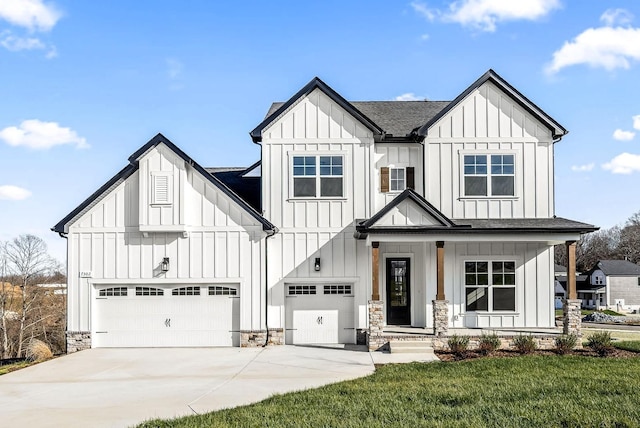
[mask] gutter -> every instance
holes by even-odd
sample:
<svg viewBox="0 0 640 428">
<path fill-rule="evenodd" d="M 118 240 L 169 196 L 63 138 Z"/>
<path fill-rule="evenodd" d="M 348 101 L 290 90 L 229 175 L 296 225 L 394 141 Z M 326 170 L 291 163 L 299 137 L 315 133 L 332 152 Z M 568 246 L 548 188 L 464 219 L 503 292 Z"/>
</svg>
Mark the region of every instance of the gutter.
<svg viewBox="0 0 640 428">
<path fill-rule="evenodd" d="M 269 287 L 268 278 L 268 239 L 274 236 L 278 233 L 278 229 L 275 227 L 271 231 L 265 238 L 265 266 L 264 270 L 265 274 L 265 326 L 266 332 L 265 337 L 265 341 L 262 347 L 267 347 L 269 339 L 268 316 L 269 299 L 268 298 Z"/>
</svg>

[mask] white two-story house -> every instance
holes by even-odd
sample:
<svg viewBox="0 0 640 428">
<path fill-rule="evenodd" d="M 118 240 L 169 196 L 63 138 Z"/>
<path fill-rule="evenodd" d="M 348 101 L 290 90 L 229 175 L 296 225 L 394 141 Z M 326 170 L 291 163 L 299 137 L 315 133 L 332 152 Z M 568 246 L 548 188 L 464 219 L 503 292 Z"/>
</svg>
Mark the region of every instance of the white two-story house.
<svg viewBox="0 0 640 428">
<path fill-rule="evenodd" d="M 349 102 L 316 77 L 285 103 L 274 103 L 250 136 L 261 148 L 261 161 L 246 169 L 205 169 L 160 134 L 132 155 L 126 167 L 52 229 L 68 239 L 68 341 L 70 350 L 107 346 L 250 346 L 265 343 L 307 344 L 368 342 L 372 349 L 383 344 L 385 326 L 425 327 L 440 336 L 455 328 L 530 328 L 554 327 L 554 244 L 566 244 L 574 267 L 575 240 L 596 227 L 554 216 L 554 146 L 568 131 L 490 69 L 452 101 L 395 101 Z M 569 303 L 576 301 L 575 283 L 569 285 Z"/>
</svg>

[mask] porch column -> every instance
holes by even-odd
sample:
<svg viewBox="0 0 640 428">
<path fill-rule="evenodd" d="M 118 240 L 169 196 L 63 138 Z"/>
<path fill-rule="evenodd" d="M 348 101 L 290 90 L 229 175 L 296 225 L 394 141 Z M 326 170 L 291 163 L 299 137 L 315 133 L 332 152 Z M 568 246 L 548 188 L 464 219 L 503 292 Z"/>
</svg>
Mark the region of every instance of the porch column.
<svg viewBox="0 0 640 428">
<path fill-rule="evenodd" d="M 576 241 L 569 241 L 565 242 L 567 254 L 567 297 L 563 302 L 563 334 L 574 334 L 580 338 L 581 336 L 581 300 L 577 299 L 576 280 Z"/>
<path fill-rule="evenodd" d="M 446 300 L 444 289 L 444 241 L 436 241 L 436 255 L 437 277 L 437 282 L 436 299 L 432 301 L 433 309 L 433 317 L 434 335 L 439 336 L 443 336 L 447 334 L 449 321 L 448 314 L 448 300 Z"/>
<path fill-rule="evenodd" d="M 380 299 L 379 260 L 379 242 L 372 242 L 372 294 L 371 299 L 369 302 L 369 330 L 367 336 L 367 344 L 370 350 L 374 351 L 383 346 L 385 342 L 382 337 L 383 331 L 383 303 Z"/>
</svg>

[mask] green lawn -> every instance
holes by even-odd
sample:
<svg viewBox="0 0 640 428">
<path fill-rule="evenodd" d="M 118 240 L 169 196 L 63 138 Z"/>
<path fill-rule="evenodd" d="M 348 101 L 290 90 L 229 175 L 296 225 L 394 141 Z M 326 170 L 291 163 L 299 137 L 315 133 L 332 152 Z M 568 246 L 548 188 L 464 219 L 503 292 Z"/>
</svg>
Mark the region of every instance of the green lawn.
<svg viewBox="0 0 640 428">
<path fill-rule="evenodd" d="M 628 341 L 613 342 L 613 346 L 619 349 L 627 350 L 628 351 L 640 353 L 640 341 L 638 340 L 626 340 Z"/>
<path fill-rule="evenodd" d="M 23 361 L 19 362 L 0 366 L 0 375 L 3 375 L 13 371 L 21 369 L 29 366 L 33 364 L 33 362 Z"/>
<path fill-rule="evenodd" d="M 576 356 L 529 356 L 509 358 L 490 358 L 448 363 L 418 363 L 384 366 L 368 377 L 307 391 L 276 396 L 254 405 L 167 421 L 156 420 L 145 423 L 139 427 L 413 427 L 476 427 L 489 426 L 512 427 L 635 427 L 640 426 L 640 397 L 637 379 L 640 372 L 640 358 L 617 359 Z"/>
</svg>

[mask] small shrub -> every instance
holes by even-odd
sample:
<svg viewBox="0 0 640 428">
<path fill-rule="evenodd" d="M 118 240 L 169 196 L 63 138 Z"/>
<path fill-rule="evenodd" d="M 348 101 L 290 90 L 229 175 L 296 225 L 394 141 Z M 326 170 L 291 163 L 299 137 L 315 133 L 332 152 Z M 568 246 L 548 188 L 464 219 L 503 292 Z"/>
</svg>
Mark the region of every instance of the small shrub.
<svg viewBox="0 0 640 428">
<path fill-rule="evenodd" d="M 578 337 L 574 334 L 570 334 L 568 335 L 564 335 L 560 336 L 555 339 L 555 350 L 559 355 L 563 355 L 569 352 L 574 349 L 577 343 Z"/>
<path fill-rule="evenodd" d="M 517 352 L 521 354 L 531 354 L 537 349 L 537 345 L 534 339 L 531 335 L 519 335 L 513 339 L 513 344 Z"/>
<path fill-rule="evenodd" d="M 469 336 L 459 336 L 455 334 L 448 339 L 448 345 L 450 349 L 457 358 L 465 358 L 467 354 L 469 341 Z"/>
<path fill-rule="evenodd" d="M 46 343 L 37 339 L 32 339 L 27 347 L 26 352 L 26 356 L 27 360 L 32 361 L 39 362 L 47 360 L 53 357 L 52 351 Z"/>
<path fill-rule="evenodd" d="M 587 347 L 591 348 L 595 352 L 602 357 L 607 355 L 611 353 L 614 348 L 612 344 L 611 333 L 607 331 L 593 333 L 588 339 L 587 343 Z"/>
<path fill-rule="evenodd" d="M 492 353 L 500 347 L 501 343 L 500 339 L 494 334 L 485 334 L 483 333 L 480 338 L 478 348 L 479 352 L 483 355 L 488 355 Z"/>
</svg>

